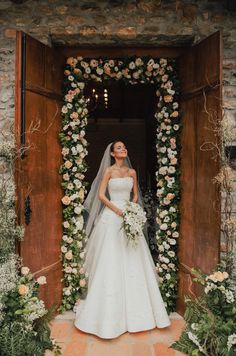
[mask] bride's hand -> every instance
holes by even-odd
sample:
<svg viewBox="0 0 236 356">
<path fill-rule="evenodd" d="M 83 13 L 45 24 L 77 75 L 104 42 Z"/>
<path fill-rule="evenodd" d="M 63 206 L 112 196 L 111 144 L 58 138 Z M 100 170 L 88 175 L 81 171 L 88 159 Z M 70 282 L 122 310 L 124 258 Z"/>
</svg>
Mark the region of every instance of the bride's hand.
<svg viewBox="0 0 236 356">
<path fill-rule="evenodd" d="M 123 211 L 121 209 L 117 208 L 115 211 L 116 214 L 120 216 L 123 216 Z"/>
</svg>

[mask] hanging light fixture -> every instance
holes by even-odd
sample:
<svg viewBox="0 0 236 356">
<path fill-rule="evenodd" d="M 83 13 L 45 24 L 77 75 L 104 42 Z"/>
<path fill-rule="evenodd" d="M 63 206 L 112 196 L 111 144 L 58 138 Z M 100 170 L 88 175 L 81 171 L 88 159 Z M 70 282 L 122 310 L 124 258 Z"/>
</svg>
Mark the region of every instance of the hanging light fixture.
<svg viewBox="0 0 236 356">
<path fill-rule="evenodd" d="M 92 89 L 86 98 L 87 106 L 88 109 L 90 113 L 94 112 L 99 106 L 99 109 L 108 109 L 108 91 L 105 87 L 103 90 L 103 94 L 98 92 L 97 92 L 95 88 L 92 88 Z"/>
<path fill-rule="evenodd" d="M 98 103 L 98 93 L 97 95 L 96 90 L 97 89 L 93 88 L 91 93 L 86 99 L 88 111 L 91 113 L 95 111 L 97 107 Z"/>
<path fill-rule="evenodd" d="M 105 87 L 104 92 L 104 99 L 105 107 L 107 110 L 108 106 L 108 91 Z"/>
</svg>

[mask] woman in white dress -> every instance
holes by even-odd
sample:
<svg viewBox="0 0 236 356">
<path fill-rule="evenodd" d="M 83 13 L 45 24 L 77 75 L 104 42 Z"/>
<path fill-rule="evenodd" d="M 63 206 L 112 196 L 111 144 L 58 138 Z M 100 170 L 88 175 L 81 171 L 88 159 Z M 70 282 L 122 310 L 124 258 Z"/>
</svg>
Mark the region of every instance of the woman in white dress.
<svg viewBox="0 0 236 356">
<path fill-rule="evenodd" d="M 79 329 L 106 339 L 117 337 L 126 331 L 135 332 L 152 329 L 156 327 L 161 328 L 169 326 L 170 322 L 159 288 L 157 271 L 144 235 L 140 236 L 137 248 L 128 243 L 124 230 L 121 226 L 123 221 L 122 210 L 132 194 L 132 201 L 142 205 L 142 200 L 135 170 L 131 166 L 124 143 L 120 141 L 115 141 L 107 146 L 97 175 L 93 183 L 89 194 L 84 204 L 89 212 L 89 217 L 86 224 L 86 231 L 89 238 L 87 243 L 84 267 L 88 274 L 88 289 L 86 298 L 81 300 L 76 308 L 75 326 Z M 111 155 L 116 162 L 111 166 Z"/>
</svg>

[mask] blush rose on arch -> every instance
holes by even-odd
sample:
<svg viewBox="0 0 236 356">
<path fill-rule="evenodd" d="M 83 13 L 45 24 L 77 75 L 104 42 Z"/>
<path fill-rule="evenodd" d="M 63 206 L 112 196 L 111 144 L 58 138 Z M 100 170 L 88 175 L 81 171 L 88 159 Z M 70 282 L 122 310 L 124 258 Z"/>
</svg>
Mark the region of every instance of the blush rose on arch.
<svg viewBox="0 0 236 356">
<path fill-rule="evenodd" d="M 83 204 L 88 184 L 85 179 L 85 174 L 88 168 L 85 158 L 88 153 L 86 135 L 86 126 L 88 122 L 88 115 L 87 102 L 84 96 L 84 87 L 88 81 L 105 82 L 112 80 L 123 80 L 126 84 L 149 83 L 154 85 L 156 89 L 157 103 L 154 119 L 156 120 L 156 141 L 157 169 L 156 174 L 158 205 L 156 213 L 157 228 L 156 237 L 159 254 L 158 259 L 155 263 L 159 278 L 160 287 L 164 301 L 169 311 L 175 310 L 178 283 L 177 278 L 178 266 L 177 249 L 179 236 L 180 164 L 180 144 L 179 83 L 176 60 L 164 58 L 139 57 L 135 56 L 112 59 L 106 58 L 84 58 L 80 56 L 68 58 L 64 73 L 64 104 L 61 109 L 62 119 L 62 127 L 59 136 L 62 147 L 63 162 L 59 171 L 62 175 L 62 186 L 65 194 L 62 199 L 63 209 L 63 233 L 61 247 L 61 256 L 63 264 L 64 284 L 61 310 L 72 309 L 78 297 L 84 298 L 87 291 L 88 275 L 83 266 L 86 251 L 85 247 L 87 240 L 84 227 L 83 213 L 84 209 Z"/>
</svg>

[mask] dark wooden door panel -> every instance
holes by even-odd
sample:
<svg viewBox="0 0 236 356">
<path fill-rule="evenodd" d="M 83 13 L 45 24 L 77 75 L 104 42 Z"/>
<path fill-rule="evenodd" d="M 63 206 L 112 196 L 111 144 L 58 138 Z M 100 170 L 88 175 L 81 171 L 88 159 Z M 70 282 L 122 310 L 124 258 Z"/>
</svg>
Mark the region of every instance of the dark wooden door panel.
<svg viewBox="0 0 236 356">
<path fill-rule="evenodd" d="M 194 247 L 194 217 L 195 197 L 195 193 L 194 189 L 196 172 L 195 159 L 196 150 L 195 152 L 196 129 L 195 124 L 196 124 L 193 113 L 194 100 L 185 100 L 182 105 L 182 111 L 184 114 L 182 120 L 183 131 L 182 129 L 181 144 L 182 147 L 181 152 L 181 200 L 180 205 L 181 215 L 180 236 L 188 236 L 188 248 L 186 248 L 186 242 L 182 237 L 179 241 L 179 255 L 180 261 L 186 264 L 192 263 Z"/>
<path fill-rule="evenodd" d="M 218 31 L 210 36 L 205 40 L 201 42 L 196 46 L 195 57 L 195 83 L 196 87 L 211 85 L 220 81 L 221 76 L 222 64 L 220 59 L 222 55 L 222 46 L 221 33 Z"/>
<path fill-rule="evenodd" d="M 203 96 L 198 95 L 196 102 L 196 128 L 197 134 L 196 147 L 197 151 L 196 156 L 196 167 L 197 171 L 196 178 L 196 199 L 197 203 L 195 217 L 195 222 L 196 226 L 195 231 L 196 236 L 194 249 L 196 256 L 195 261 L 196 267 L 201 267 L 204 272 L 208 273 L 214 268 L 219 260 L 220 238 L 220 194 L 219 187 L 211 181 L 219 171 L 219 158 L 215 147 L 219 143 L 218 138 L 215 134 L 216 125 L 219 120 L 220 107 L 219 102 L 220 93 L 218 88 L 211 90 Z"/>
<path fill-rule="evenodd" d="M 45 70 L 44 66 L 45 60 L 45 45 L 44 45 L 38 41 L 31 37 L 27 35 L 26 38 L 26 49 L 25 53 L 26 65 L 26 81 L 30 83 L 31 85 L 35 85 L 43 87 L 44 85 L 44 74 Z"/>
<path fill-rule="evenodd" d="M 196 267 L 209 274 L 219 261 L 220 247 L 220 191 L 212 181 L 213 177 L 219 172 L 219 156 L 216 160 L 217 154 L 215 146 L 221 142 L 215 130 L 221 118 L 222 55 L 221 50 L 222 46 L 221 33 L 217 32 L 194 47 L 188 49 L 184 55 L 180 57 L 180 74 L 182 85 L 182 135 L 181 140 L 182 144 L 181 163 L 181 197 L 180 210 L 181 216 L 179 250 L 179 262 L 180 260 L 178 311 L 182 314 L 185 308 L 184 301 L 184 296 L 192 291 L 198 296 L 203 290 L 193 282 L 189 268 Z"/>
<path fill-rule="evenodd" d="M 34 272 L 42 268 L 43 252 L 41 247 L 45 241 L 44 231 L 41 227 L 45 225 L 45 211 L 43 208 L 45 197 L 45 189 L 46 189 L 44 180 L 45 174 L 44 169 L 44 165 L 46 153 L 46 149 L 45 145 L 42 145 L 43 137 L 42 133 L 44 130 L 45 119 L 44 110 L 44 98 L 36 93 L 26 92 L 25 97 L 25 123 L 25 135 L 26 155 L 21 165 L 22 173 L 21 175 L 23 179 L 21 181 L 23 191 L 22 202 L 23 204 L 26 197 L 30 196 L 30 207 L 32 211 L 29 224 L 25 226 L 25 237 L 20 247 L 21 255 L 25 264 L 29 261 L 32 272 Z M 24 206 L 22 206 L 21 215 L 21 222 L 24 222 Z"/>
<path fill-rule="evenodd" d="M 64 71 L 65 61 L 64 56 L 62 56 L 58 53 L 56 49 L 54 48 L 45 47 L 45 88 L 46 88 L 57 94 L 61 97 L 62 83 L 62 78 Z"/>
<path fill-rule="evenodd" d="M 40 287 L 40 294 L 47 306 L 60 303 L 62 287 L 61 283 L 62 273 L 62 267 L 60 259 L 60 243 L 62 235 L 62 216 L 61 199 L 62 195 L 61 184 L 61 177 L 58 172 L 61 161 L 61 149 L 58 137 L 61 124 L 61 86 L 63 75 L 63 69 L 57 60 L 55 49 L 50 48 L 27 35 L 17 33 L 18 42 L 25 43 L 25 50 L 18 50 L 17 57 L 18 66 L 22 67 L 25 61 L 25 77 L 23 77 L 24 71 L 18 68 L 17 98 L 16 131 L 18 146 L 22 145 L 19 135 L 25 138 L 25 156 L 18 160 L 16 179 L 18 188 L 19 214 L 19 222 L 25 225 L 25 239 L 20 243 L 19 251 L 25 265 L 27 265 L 36 276 L 43 275 L 47 276 L 47 284 Z M 24 207 L 25 199 L 30 196 L 30 207 L 32 211 L 29 224 L 25 224 Z M 21 84 L 25 82 L 25 93 L 21 91 Z M 25 110 L 21 110 L 20 102 L 24 104 Z M 18 43 L 18 49 L 23 48 Z"/>
<path fill-rule="evenodd" d="M 46 217 L 47 235 L 50 236 L 50 241 L 47 242 L 50 244 L 50 251 L 48 263 L 52 263 L 59 260 L 60 252 L 60 246 L 62 230 L 61 225 L 62 221 L 61 200 L 63 194 L 61 187 L 61 175 L 58 174 L 58 168 L 62 162 L 61 155 L 61 147 L 58 138 L 58 134 L 61 124 L 61 106 L 58 101 L 47 98 L 45 106 L 46 112 L 46 117 L 51 118 L 48 121 L 48 125 L 46 129 L 46 142 L 47 156 L 48 158 L 45 164 L 45 169 L 47 172 L 46 181 L 45 183 L 47 187 L 47 195 L 45 201 L 45 210 L 48 212 Z"/>
<path fill-rule="evenodd" d="M 195 77 L 194 79 L 196 67 L 195 66 L 195 49 L 194 46 L 191 50 L 188 48 L 186 49 L 184 54 L 179 58 L 179 66 L 181 85 L 181 90 L 182 94 L 191 92 L 192 89 L 196 87 L 195 82 Z"/>
</svg>

